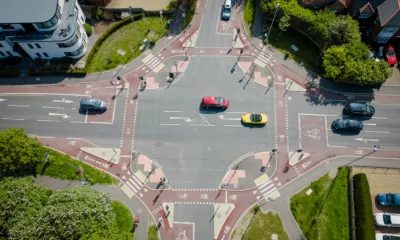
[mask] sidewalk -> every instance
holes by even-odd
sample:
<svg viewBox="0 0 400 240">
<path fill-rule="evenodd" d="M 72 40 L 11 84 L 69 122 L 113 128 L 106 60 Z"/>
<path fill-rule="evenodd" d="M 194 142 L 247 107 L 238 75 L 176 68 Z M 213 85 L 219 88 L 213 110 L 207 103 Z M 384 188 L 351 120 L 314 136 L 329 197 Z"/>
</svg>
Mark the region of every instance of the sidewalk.
<svg viewBox="0 0 400 240">
<path fill-rule="evenodd" d="M 356 85 L 341 84 L 337 84 L 330 81 L 324 79 L 320 76 L 302 66 L 294 60 L 290 59 L 284 60 L 284 54 L 274 48 L 274 58 L 281 63 L 301 76 L 309 81 L 312 81 L 320 86 L 321 88 L 335 92 L 341 92 L 363 94 L 389 94 L 400 95 L 400 86 L 387 86 L 383 85 L 380 87 L 364 87 Z M 263 31 L 263 24 L 259 24 L 263 22 L 263 14 L 259 7 L 255 14 L 255 21 L 253 31 L 253 36 L 250 36 L 251 40 L 257 49 L 261 49 L 263 45 L 262 36 L 260 36 Z"/>
</svg>

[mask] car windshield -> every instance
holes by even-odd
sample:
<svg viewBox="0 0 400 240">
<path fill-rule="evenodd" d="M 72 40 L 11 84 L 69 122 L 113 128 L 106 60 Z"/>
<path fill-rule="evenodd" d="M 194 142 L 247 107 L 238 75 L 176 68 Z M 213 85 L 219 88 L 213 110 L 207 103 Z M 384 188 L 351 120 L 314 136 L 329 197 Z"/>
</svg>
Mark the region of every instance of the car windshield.
<svg viewBox="0 0 400 240">
<path fill-rule="evenodd" d="M 259 114 L 251 114 L 250 118 L 252 122 L 260 122 L 262 119 L 261 115 Z"/>
<path fill-rule="evenodd" d="M 223 105 L 223 99 L 220 97 L 215 97 L 215 100 L 217 104 L 222 105 Z"/>
<path fill-rule="evenodd" d="M 383 220 L 385 224 L 392 224 L 390 215 L 384 214 L 383 216 Z"/>
<path fill-rule="evenodd" d="M 386 200 L 388 204 L 393 204 L 393 198 L 391 194 L 387 194 L 386 196 Z"/>
<path fill-rule="evenodd" d="M 395 56 L 395 54 L 394 50 L 389 49 L 387 52 L 387 55 L 390 56 Z"/>
<path fill-rule="evenodd" d="M 102 106 L 101 105 L 101 101 L 99 100 L 94 100 L 94 105 L 98 107 Z"/>
<path fill-rule="evenodd" d="M 224 13 L 230 13 L 231 11 L 231 9 L 229 8 L 224 8 Z"/>
</svg>

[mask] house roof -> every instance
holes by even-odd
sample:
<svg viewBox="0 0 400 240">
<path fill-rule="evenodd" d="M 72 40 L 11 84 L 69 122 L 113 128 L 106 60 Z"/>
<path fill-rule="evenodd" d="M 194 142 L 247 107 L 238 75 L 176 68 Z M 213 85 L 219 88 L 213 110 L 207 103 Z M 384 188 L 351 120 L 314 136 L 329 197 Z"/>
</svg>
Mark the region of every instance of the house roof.
<svg viewBox="0 0 400 240">
<path fill-rule="evenodd" d="M 55 15 L 57 7 L 58 0 L 0 0 L 0 24 L 25 23 L 38 23 L 45 22 L 51 19 Z"/>
<path fill-rule="evenodd" d="M 379 15 L 379 19 L 382 26 L 383 26 L 392 18 L 398 13 L 400 12 L 400 0 L 387 0 L 385 1 L 377 7 Z"/>
<path fill-rule="evenodd" d="M 363 12 L 365 9 L 370 8 L 371 12 L 374 13 L 375 13 L 375 11 L 370 2 L 369 2 L 366 4 L 361 8 L 360 7 L 360 12 Z"/>
</svg>

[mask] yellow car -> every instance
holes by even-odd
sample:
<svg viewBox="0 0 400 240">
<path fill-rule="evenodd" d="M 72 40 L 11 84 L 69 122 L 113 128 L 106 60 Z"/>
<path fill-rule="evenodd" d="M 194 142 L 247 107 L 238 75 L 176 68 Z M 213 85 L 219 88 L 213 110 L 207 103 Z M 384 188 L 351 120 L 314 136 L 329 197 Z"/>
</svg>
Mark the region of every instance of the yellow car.
<svg viewBox="0 0 400 240">
<path fill-rule="evenodd" d="M 241 117 L 241 121 L 245 124 L 257 124 L 264 125 L 268 122 L 268 118 L 266 114 L 258 113 L 246 113 Z"/>
</svg>

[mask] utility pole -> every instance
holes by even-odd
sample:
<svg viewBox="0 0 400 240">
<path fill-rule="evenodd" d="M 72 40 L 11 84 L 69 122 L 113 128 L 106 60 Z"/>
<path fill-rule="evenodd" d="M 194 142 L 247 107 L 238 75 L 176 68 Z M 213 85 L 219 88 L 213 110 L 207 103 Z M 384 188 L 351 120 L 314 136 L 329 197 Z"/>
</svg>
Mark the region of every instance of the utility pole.
<svg viewBox="0 0 400 240">
<path fill-rule="evenodd" d="M 133 24 L 135 30 L 137 33 L 137 30 L 135 26 L 134 19 L 132 13 L 132 9 L 131 11 L 132 7 L 130 6 L 128 6 L 130 14 Z M 138 34 L 134 34 L 137 35 L 138 40 L 139 42 L 139 35 Z"/>
</svg>

